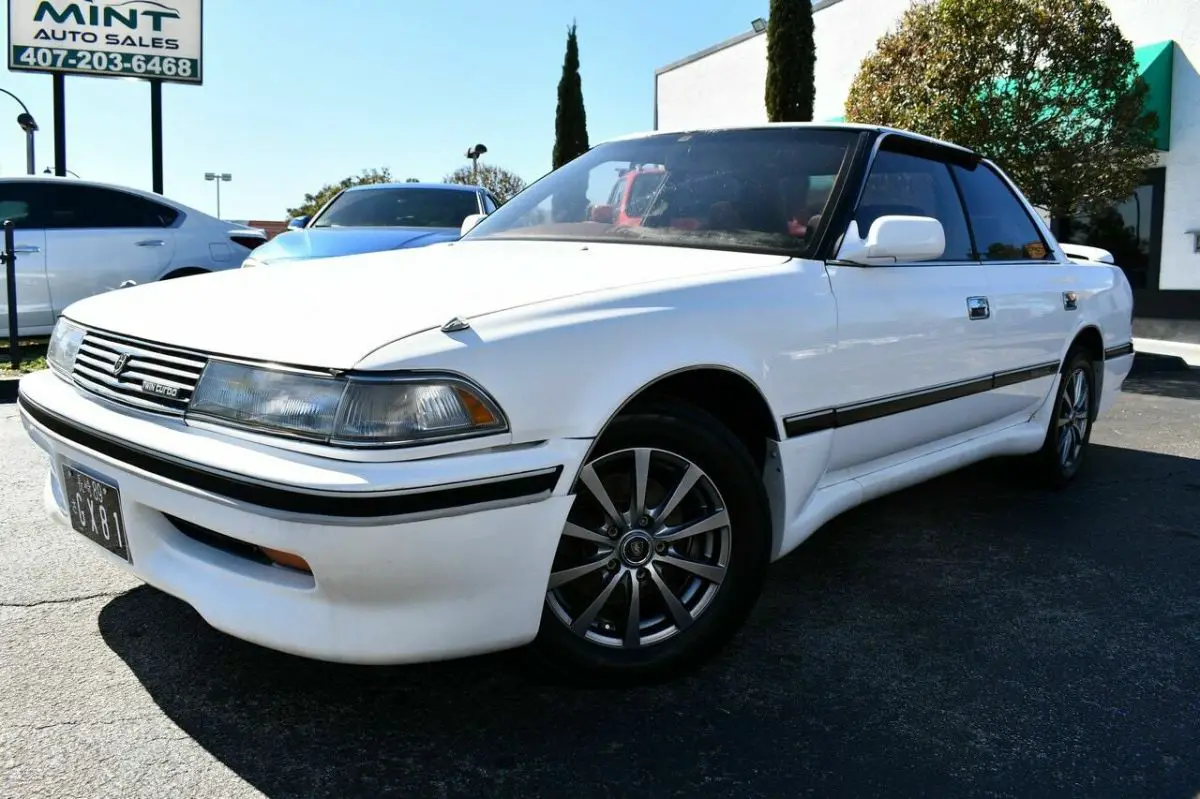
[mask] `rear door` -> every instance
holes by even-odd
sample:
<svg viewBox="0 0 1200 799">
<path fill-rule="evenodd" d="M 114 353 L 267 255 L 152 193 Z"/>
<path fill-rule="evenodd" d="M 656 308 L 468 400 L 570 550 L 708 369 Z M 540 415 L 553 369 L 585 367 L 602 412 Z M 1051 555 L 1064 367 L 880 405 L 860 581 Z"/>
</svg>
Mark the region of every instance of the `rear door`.
<svg viewBox="0 0 1200 799">
<path fill-rule="evenodd" d="M 1032 213 L 999 172 L 985 161 L 971 169 L 955 166 L 955 177 L 962 192 L 978 252 L 987 280 L 986 298 L 990 308 L 993 345 L 988 350 L 990 368 L 998 374 L 993 400 L 1003 415 L 1030 413 L 1044 400 L 1053 383 L 1067 341 L 1072 338 L 1079 321 L 1078 270 L 1089 267 L 1058 263 Z"/>
<path fill-rule="evenodd" d="M 172 227 L 179 215 L 175 210 L 130 193 L 104 187 L 65 183 L 55 186 L 48 212 L 46 239 L 49 288 L 54 307 L 58 313 L 77 300 L 134 283 L 139 284 L 156 280 L 170 264 L 175 246 L 175 232 Z"/>
<path fill-rule="evenodd" d="M 48 333 L 54 322 L 55 315 L 50 298 L 46 268 L 46 234 L 38 219 L 39 198 L 43 196 L 42 184 L 32 181 L 7 181 L 0 184 L 0 222 L 10 218 L 14 221 L 15 267 L 18 312 L 17 317 L 21 335 L 40 335 Z M 8 339 L 7 270 L 0 268 L 0 338 Z"/>
</svg>

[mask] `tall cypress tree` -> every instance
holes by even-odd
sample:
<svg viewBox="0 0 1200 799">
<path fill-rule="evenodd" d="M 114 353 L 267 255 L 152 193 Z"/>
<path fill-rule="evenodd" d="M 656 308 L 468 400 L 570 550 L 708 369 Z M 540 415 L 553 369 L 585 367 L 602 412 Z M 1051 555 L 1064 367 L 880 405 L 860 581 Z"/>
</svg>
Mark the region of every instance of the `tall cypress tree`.
<svg viewBox="0 0 1200 799">
<path fill-rule="evenodd" d="M 769 122 L 799 122 L 812 120 L 815 95 L 814 69 L 816 60 L 813 16 L 811 0 L 771 0 L 767 29 L 767 46 L 768 66 L 765 90 L 765 99 Z"/>
<path fill-rule="evenodd" d="M 553 151 L 553 168 L 557 168 L 587 151 L 589 147 L 584 104 L 579 69 L 579 54 L 575 22 L 569 28 L 562 76 L 558 85 L 555 130 L 555 141 Z"/>
</svg>

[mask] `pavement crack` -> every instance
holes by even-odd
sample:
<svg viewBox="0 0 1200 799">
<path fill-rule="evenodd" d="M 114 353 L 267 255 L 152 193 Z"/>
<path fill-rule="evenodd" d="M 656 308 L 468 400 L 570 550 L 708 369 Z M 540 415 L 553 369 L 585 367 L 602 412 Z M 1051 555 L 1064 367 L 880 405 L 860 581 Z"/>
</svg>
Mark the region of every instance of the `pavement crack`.
<svg viewBox="0 0 1200 799">
<path fill-rule="evenodd" d="M 17 608 L 34 608 L 49 605 L 69 604 L 103 598 L 113 598 L 121 595 L 125 592 L 102 592 L 98 593 L 72 597 L 49 599 L 25 603 L 15 602 L 6 602 L 0 601 L 0 607 Z"/>
</svg>

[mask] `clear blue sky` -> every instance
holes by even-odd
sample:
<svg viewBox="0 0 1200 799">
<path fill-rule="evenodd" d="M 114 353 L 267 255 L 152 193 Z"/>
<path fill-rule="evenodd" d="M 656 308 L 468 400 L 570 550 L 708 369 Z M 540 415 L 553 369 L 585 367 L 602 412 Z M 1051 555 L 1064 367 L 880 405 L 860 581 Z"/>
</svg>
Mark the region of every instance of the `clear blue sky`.
<svg viewBox="0 0 1200 799">
<path fill-rule="evenodd" d="M 653 70 L 750 28 L 752 18 L 766 16 L 769 0 L 456 0 L 205 0 L 205 85 L 164 87 L 165 194 L 208 213 L 215 213 L 215 186 L 202 178 L 205 171 L 225 171 L 235 177 L 221 188 L 224 219 L 280 219 L 309 192 L 368 167 L 389 167 L 396 178 L 436 180 L 465 163 L 465 149 L 479 141 L 489 146 L 487 160 L 513 170 L 530 182 L 550 169 L 556 99 L 568 24 L 577 20 L 584 96 L 591 142 L 653 127 Z M 66 79 L 68 168 L 85 178 L 151 189 L 148 83 L 70 76 Z M 51 76 L 5 71 L 2 86 L 22 98 L 38 121 L 37 171 L 54 162 Z M 24 135 L 14 122 L 20 107 L 0 94 L 0 175 L 25 172 Z"/>
</svg>

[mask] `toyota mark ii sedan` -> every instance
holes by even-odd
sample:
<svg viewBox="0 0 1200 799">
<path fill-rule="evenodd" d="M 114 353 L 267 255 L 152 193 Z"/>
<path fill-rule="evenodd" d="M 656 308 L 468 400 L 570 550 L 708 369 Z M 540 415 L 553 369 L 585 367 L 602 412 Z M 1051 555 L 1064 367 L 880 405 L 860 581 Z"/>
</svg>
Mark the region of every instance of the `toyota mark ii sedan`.
<svg viewBox="0 0 1200 799">
<path fill-rule="evenodd" d="M 631 683 L 679 675 L 727 644 L 757 602 L 768 567 L 833 517 L 861 503 L 985 458 L 1021 455 L 1048 487 L 1061 487 L 1079 474 L 1096 417 L 1110 407 L 1132 365 L 1131 289 L 1117 265 L 1072 262 L 1015 185 L 992 163 L 963 148 L 895 130 L 865 126 L 777 124 L 743 128 L 644 134 L 603 143 L 537 182 L 486 218 L 469 217 L 459 241 L 147 285 L 77 301 L 57 321 L 45 371 L 22 379 L 18 406 L 29 434 L 51 457 L 45 496 L 49 513 L 100 556 L 193 606 L 210 625 L 253 643 L 315 659 L 363 664 L 427 661 L 519 647 L 554 674 L 585 682 Z M 636 226 L 592 219 L 618 175 L 651 163 L 665 173 Z"/>
</svg>

